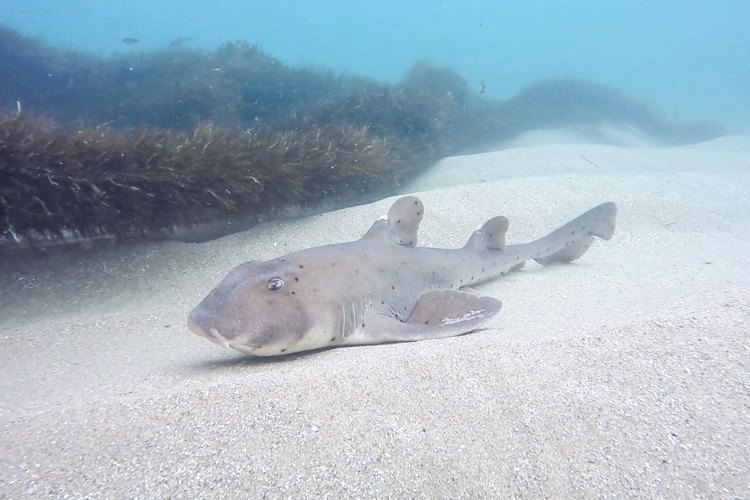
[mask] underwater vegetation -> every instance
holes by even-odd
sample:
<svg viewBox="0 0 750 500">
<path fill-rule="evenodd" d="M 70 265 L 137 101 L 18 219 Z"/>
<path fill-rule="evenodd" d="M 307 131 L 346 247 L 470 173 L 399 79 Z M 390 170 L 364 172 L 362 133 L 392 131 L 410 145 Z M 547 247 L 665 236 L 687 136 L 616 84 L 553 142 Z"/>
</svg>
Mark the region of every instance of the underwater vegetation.
<svg viewBox="0 0 750 500">
<path fill-rule="evenodd" d="M 250 214 L 259 219 L 293 211 L 297 207 L 315 207 L 337 202 L 352 202 L 395 187 L 410 177 L 419 161 L 389 142 L 351 125 L 316 127 L 302 131 L 238 130 L 205 125 L 189 133 L 143 128 L 120 132 L 104 127 L 72 132 L 56 128 L 45 120 L 21 115 L 0 118 L 0 222 L 7 236 L 20 241 L 24 236 L 52 238 L 65 236 L 64 231 L 87 237 L 110 234 L 133 237 L 154 236 L 175 226 L 225 219 L 228 214 Z"/>
<path fill-rule="evenodd" d="M 102 57 L 54 48 L 0 26 L 0 109 L 8 110 L 0 118 L 0 241 L 51 240 L 70 234 L 81 236 L 114 235 L 125 237 L 168 235 L 177 226 L 234 220 L 255 221 L 316 206 L 337 207 L 393 193 L 394 189 L 445 155 L 482 151 L 527 130 L 579 124 L 613 123 L 632 126 L 669 145 L 705 140 L 725 133 L 719 125 L 703 122 L 672 122 L 639 101 L 596 83 L 570 79 L 551 79 L 532 85 L 508 100 L 491 99 L 453 70 L 423 62 L 415 64 L 396 85 L 319 69 L 287 66 L 245 42 L 229 43 L 210 53 L 176 46 L 155 52 Z"/>
<path fill-rule="evenodd" d="M 53 118 L 57 123 L 77 127 L 92 127 L 105 123 L 120 129 L 146 125 L 171 129 L 190 130 L 208 121 L 222 125 L 248 128 L 284 122 L 302 110 L 325 100 L 338 99 L 361 87 L 377 84 L 360 78 L 337 76 L 329 71 L 287 67 L 258 48 L 243 42 L 229 43 L 210 53 L 178 47 L 144 54 L 139 53 L 102 58 L 47 46 L 0 26 L 0 105 L 15 107 L 15 102 L 20 100 L 26 110 Z"/>
</svg>

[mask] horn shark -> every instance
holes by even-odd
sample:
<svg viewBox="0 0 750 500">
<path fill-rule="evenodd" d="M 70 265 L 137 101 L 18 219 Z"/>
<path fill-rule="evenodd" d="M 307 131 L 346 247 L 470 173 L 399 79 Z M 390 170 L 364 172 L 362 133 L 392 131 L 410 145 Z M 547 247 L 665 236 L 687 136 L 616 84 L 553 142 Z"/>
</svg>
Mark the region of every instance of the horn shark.
<svg viewBox="0 0 750 500">
<path fill-rule="evenodd" d="M 527 244 L 505 245 L 508 220 L 501 216 L 490 219 L 474 232 L 463 248 L 449 249 L 417 247 L 417 229 L 425 211 L 422 202 L 414 196 L 405 196 L 395 201 L 386 216 L 377 220 L 361 239 L 355 241 L 312 248 L 267 261 L 250 261 L 235 267 L 189 315 L 187 323 L 190 330 L 220 345 L 258 356 L 272 356 L 326 347 L 412 341 L 458 336 L 480 328 L 501 310 L 502 302 L 496 298 L 479 295 L 464 288 L 505 274 L 521 267 L 530 258 L 541 264 L 572 261 L 585 254 L 596 236 L 608 241 L 615 231 L 616 205 L 610 202 L 597 206 L 543 237 Z"/>
</svg>

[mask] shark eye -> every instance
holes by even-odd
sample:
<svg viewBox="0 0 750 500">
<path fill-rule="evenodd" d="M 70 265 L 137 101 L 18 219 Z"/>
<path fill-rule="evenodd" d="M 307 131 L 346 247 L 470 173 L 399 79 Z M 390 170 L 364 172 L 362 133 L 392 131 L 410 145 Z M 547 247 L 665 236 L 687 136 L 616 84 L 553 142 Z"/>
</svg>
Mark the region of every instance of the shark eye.
<svg viewBox="0 0 750 500">
<path fill-rule="evenodd" d="M 274 291 L 279 290 L 284 286 L 284 282 L 282 278 L 278 277 L 274 277 L 269 280 L 267 284 L 267 288 L 270 290 Z"/>
</svg>

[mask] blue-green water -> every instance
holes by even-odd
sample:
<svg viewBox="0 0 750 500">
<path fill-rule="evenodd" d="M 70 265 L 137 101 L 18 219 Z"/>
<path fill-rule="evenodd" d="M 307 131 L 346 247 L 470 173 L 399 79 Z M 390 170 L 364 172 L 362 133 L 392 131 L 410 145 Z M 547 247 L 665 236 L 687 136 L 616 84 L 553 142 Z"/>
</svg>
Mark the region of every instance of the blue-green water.
<svg viewBox="0 0 750 500">
<path fill-rule="evenodd" d="M 735 129 L 750 129 L 750 29 L 750 2 L 743 0 L 662 0 L 655 2 L 632 0 L 507 1 L 353 0 L 277 0 L 273 2 L 216 0 L 131 0 L 3 0 L 0 10 L 0 23 L 58 46 L 105 54 L 158 49 L 181 37 L 192 47 L 212 49 L 228 41 L 242 40 L 262 46 L 267 53 L 289 64 L 318 66 L 395 83 L 414 61 L 425 60 L 452 67 L 478 88 L 485 81 L 487 95 L 507 98 L 528 83 L 547 77 L 568 76 L 584 78 L 607 84 L 644 100 L 673 116 L 715 119 Z M 138 43 L 124 44 L 123 38 L 138 38 Z"/>
</svg>

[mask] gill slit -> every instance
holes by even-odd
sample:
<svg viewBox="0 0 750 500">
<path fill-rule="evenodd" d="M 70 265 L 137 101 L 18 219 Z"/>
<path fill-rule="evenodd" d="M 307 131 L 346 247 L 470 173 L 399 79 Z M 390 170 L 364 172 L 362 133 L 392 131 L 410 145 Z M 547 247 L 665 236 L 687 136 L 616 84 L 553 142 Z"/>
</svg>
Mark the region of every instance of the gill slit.
<svg viewBox="0 0 750 500">
<path fill-rule="evenodd" d="M 345 327 L 346 329 L 346 314 L 345 305 L 346 304 L 342 305 L 342 331 L 341 336 L 342 340 L 343 340 L 347 339 Z"/>
<path fill-rule="evenodd" d="M 358 303 L 354 301 L 348 304 L 342 304 L 341 337 L 344 341 L 352 335 L 357 329 L 362 327 L 365 323 L 365 318 L 372 306 L 372 294 L 368 290 L 366 297 L 358 299 Z M 346 319 L 347 313 L 347 306 L 351 307 L 351 312 L 352 316 L 350 329 L 352 331 L 347 333 L 347 323 Z M 358 314 L 360 320 L 358 322 Z"/>
</svg>

